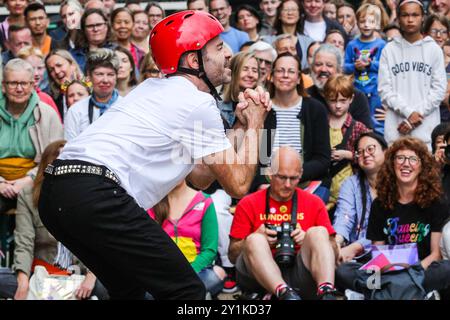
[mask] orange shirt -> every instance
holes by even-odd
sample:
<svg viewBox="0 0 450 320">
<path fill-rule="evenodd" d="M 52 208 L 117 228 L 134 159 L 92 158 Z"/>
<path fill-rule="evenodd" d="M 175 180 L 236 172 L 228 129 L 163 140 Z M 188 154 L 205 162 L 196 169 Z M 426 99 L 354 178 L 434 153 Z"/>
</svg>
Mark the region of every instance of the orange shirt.
<svg viewBox="0 0 450 320">
<path fill-rule="evenodd" d="M 52 38 L 49 36 L 47 34 L 44 40 L 43 45 L 39 47 L 40 46 L 34 46 L 39 49 L 40 49 L 44 56 L 46 56 L 50 53 L 51 47 Z"/>
<path fill-rule="evenodd" d="M 306 89 L 313 86 L 314 84 L 312 79 L 310 75 L 304 74 L 302 72 L 302 78 L 304 86 L 305 90 Z"/>
</svg>

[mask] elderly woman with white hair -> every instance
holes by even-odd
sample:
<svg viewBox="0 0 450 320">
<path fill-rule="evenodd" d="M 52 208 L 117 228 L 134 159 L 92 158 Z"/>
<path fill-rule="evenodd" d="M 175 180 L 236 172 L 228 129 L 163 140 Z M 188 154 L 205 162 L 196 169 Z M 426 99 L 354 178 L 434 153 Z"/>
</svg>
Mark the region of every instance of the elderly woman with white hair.
<svg viewBox="0 0 450 320">
<path fill-rule="evenodd" d="M 16 207 L 18 194 L 24 187 L 32 184 L 40 161 L 42 152 L 48 144 L 63 137 L 63 128 L 59 117 L 55 110 L 41 101 L 34 89 L 34 68 L 27 62 L 21 59 L 13 59 L 7 63 L 3 70 L 2 91 L 3 95 L 0 99 L 0 214 Z"/>
<path fill-rule="evenodd" d="M 257 41 L 249 47 L 249 52 L 254 53 L 255 58 L 257 59 L 260 71 L 260 75 L 259 79 L 258 84 L 265 87 L 272 71 L 272 65 L 277 56 L 277 52 L 271 45 L 265 42 L 261 41 Z"/>
</svg>

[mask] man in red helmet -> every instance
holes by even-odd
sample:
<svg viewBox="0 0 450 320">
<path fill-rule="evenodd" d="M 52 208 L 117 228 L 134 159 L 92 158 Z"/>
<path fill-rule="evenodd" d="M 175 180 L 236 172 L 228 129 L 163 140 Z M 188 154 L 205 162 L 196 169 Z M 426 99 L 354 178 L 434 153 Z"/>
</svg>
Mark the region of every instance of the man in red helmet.
<svg viewBox="0 0 450 320">
<path fill-rule="evenodd" d="M 171 189 L 188 176 L 194 185 L 205 187 L 217 179 L 229 194 L 239 198 L 245 195 L 251 184 L 256 168 L 258 153 L 258 130 L 262 128 L 265 115 L 270 107 L 270 99 L 262 89 L 245 91 L 240 97 L 240 103 L 237 108 L 238 128 L 242 129 L 229 140 L 225 135 L 223 124 L 214 98 L 216 86 L 230 81 L 231 72 L 228 66 L 229 58 L 218 35 L 223 31 L 219 21 L 207 13 L 196 11 L 183 11 L 167 17 L 153 28 L 150 38 L 152 52 L 160 70 L 167 76 L 163 79 L 149 79 L 132 91 L 119 103 L 112 107 L 80 135 L 68 143 L 57 160 L 46 168 L 39 204 L 40 216 L 47 229 L 91 270 L 107 288 L 111 297 L 117 299 L 140 299 L 149 291 L 156 299 L 204 299 L 205 288 L 185 257 L 158 224 L 149 217 L 146 211 L 162 199 Z M 232 146 L 231 141 L 245 141 Z"/>
</svg>

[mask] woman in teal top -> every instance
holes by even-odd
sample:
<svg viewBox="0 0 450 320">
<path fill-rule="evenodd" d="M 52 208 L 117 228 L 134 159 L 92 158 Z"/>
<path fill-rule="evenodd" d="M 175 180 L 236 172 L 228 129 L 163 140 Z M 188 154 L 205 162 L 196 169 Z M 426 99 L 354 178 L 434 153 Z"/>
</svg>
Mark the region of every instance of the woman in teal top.
<svg viewBox="0 0 450 320">
<path fill-rule="evenodd" d="M 62 126 L 56 112 L 49 106 L 41 102 L 33 87 L 34 68 L 27 62 L 20 59 L 13 59 L 5 65 L 3 72 L 2 90 L 3 94 L 0 98 L 0 214 L 16 206 L 17 196 L 24 187 L 32 185 L 42 151 L 50 142 L 63 138 Z"/>
</svg>

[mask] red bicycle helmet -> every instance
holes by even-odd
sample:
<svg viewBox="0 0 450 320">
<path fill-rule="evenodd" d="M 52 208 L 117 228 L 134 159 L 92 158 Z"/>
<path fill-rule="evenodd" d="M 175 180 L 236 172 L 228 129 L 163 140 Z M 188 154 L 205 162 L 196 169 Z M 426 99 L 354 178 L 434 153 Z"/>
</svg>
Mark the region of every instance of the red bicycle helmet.
<svg viewBox="0 0 450 320">
<path fill-rule="evenodd" d="M 179 60 L 182 54 L 189 51 L 197 51 L 203 48 L 206 43 L 224 31 L 223 27 L 217 19 L 212 15 L 202 11 L 186 10 L 170 15 L 158 23 L 152 30 L 150 36 L 150 41 L 151 51 L 154 59 L 161 72 L 167 75 L 172 74 L 178 71 Z"/>
</svg>

